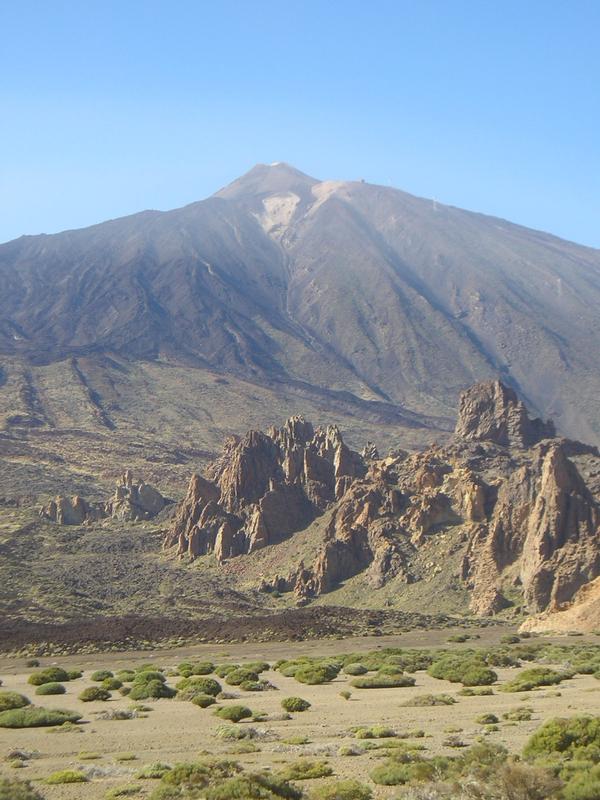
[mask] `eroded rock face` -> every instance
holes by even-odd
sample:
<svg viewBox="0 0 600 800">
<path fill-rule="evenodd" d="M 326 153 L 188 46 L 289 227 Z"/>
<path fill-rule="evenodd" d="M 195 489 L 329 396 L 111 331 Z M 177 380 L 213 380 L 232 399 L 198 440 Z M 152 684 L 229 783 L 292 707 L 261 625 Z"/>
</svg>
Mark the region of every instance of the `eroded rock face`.
<svg viewBox="0 0 600 800">
<path fill-rule="evenodd" d="M 181 505 L 165 540 L 165 547 L 176 546 L 179 555 L 188 554 L 191 558 L 213 552 L 220 560 L 256 550 L 281 541 L 292 533 L 305 527 L 340 497 L 348 483 L 365 472 L 364 460 L 345 445 L 339 431 L 335 426 L 314 430 L 312 425 L 301 417 L 292 417 L 279 429 L 273 428 L 267 434 L 252 430 L 241 438 L 233 437 L 228 440 L 220 457 L 206 469 L 205 476 L 194 475 L 190 483 L 187 495 Z"/>
<path fill-rule="evenodd" d="M 588 485 L 592 477 L 600 474 L 600 457 L 595 449 L 554 437 L 554 425 L 531 419 L 513 391 L 497 382 L 477 385 L 463 394 L 456 438 L 446 447 L 433 446 L 421 453 L 393 452 L 383 460 L 371 446 L 360 455 L 346 447 L 337 428 L 317 429 L 300 417 L 291 418 L 282 428 L 228 440 L 221 456 L 207 469 L 204 477 L 194 476 L 164 544 L 192 557 L 214 552 L 219 561 L 278 545 L 286 568 L 261 578 L 260 589 L 294 592 L 299 603 L 331 590 L 360 573 L 374 591 L 393 581 L 411 585 L 452 568 L 456 573 L 448 576 L 470 591 L 472 612 L 484 615 L 494 614 L 508 606 L 521 604 L 532 613 L 562 607 L 579 589 L 600 574 L 600 482 Z M 310 550 L 290 568 L 283 541 L 316 521 Z M 441 552 L 458 554 L 453 567 L 439 556 Z M 588 483 L 576 464 L 583 458 Z M 267 563 L 277 564 L 277 553 Z"/>
<path fill-rule="evenodd" d="M 117 483 L 113 496 L 104 503 L 90 503 L 77 495 L 71 498 L 58 496 L 40 509 L 40 516 L 62 525 L 79 525 L 110 517 L 126 521 L 146 520 L 154 517 L 163 509 L 168 502 L 156 489 L 142 481 L 135 482 L 131 470 L 126 470 Z"/>
<path fill-rule="evenodd" d="M 475 441 L 489 441 L 503 446 L 522 447 L 530 447 L 545 438 L 552 438 L 557 434 L 553 422 L 544 422 L 540 419 L 530 419 L 525 406 L 513 390 L 498 381 L 477 383 L 461 394 L 459 404 L 459 413 L 455 433 L 461 439 Z"/>
</svg>

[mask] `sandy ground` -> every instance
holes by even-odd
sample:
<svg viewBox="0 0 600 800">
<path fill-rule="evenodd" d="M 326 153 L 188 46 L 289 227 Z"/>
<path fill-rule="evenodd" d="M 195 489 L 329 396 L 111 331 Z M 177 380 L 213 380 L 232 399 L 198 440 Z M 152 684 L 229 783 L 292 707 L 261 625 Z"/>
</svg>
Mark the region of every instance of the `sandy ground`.
<svg viewBox="0 0 600 800">
<path fill-rule="evenodd" d="M 384 641 L 372 638 L 308 643 L 240 645 L 223 648 L 203 646 L 172 652 L 99 654 L 79 659 L 72 657 L 61 659 L 61 665 L 86 669 L 83 678 L 66 684 L 67 695 L 39 698 L 41 706 L 77 709 L 83 716 L 82 732 L 50 733 L 45 729 L 12 730 L 0 729 L 0 773 L 39 781 L 57 769 L 76 768 L 94 771 L 90 783 L 40 787 L 47 800 L 102 799 L 110 788 L 136 782 L 135 774 L 143 765 L 156 761 L 171 763 L 193 760 L 203 753 L 222 755 L 230 753 L 232 745 L 214 736 L 222 721 L 214 717 L 211 709 L 201 709 L 190 703 L 173 700 L 148 701 L 153 710 L 145 718 L 123 721 L 97 720 L 95 712 L 129 708 L 130 702 L 116 691 L 109 702 L 82 703 L 76 698 L 83 688 L 92 684 L 89 677 L 92 670 L 104 667 L 116 669 L 151 661 L 166 669 L 191 656 L 234 662 L 259 658 L 272 661 L 280 657 L 304 654 L 325 654 L 374 649 L 378 646 L 444 646 L 449 632 L 416 632 Z M 368 774 L 381 761 L 383 751 L 372 751 L 352 757 L 338 755 L 340 746 L 356 743 L 351 730 L 352 726 L 386 724 L 401 733 L 423 728 L 427 737 L 419 740 L 428 754 L 456 752 L 443 745 L 452 727 L 467 745 L 483 733 L 475 718 L 482 713 L 493 713 L 500 717 L 509 709 L 525 705 L 534 708 L 533 720 L 510 725 L 502 721 L 499 731 L 490 734 L 490 739 L 518 753 L 531 733 L 548 717 L 600 712 L 600 682 L 591 676 L 578 676 L 555 687 L 520 694 L 497 693 L 489 697 L 458 697 L 459 685 L 434 679 L 423 672 L 416 673 L 415 688 L 364 690 L 350 688 L 348 676 L 341 676 L 328 685 L 306 686 L 272 671 L 261 675 L 271 681 L 279 690 L 260 693 L 242 692 L 221 682 L 226 690 L 238 693 L 241 699 L 223 701 L 223 705 L 242 702 L 253 710 L 279 715 L 281 698 L 292 695 L 307 698 L 313 706 L 306 712 L 292 715 L 293 719 L 246 723 L 260 731 L 260 752 L 231 756 L 245 766 L 276 769 L 286 762 L 305 755 L 329 760 L 337 777 L 355 777 L 368 781 Z M 34 688 L 26 683 L 29 672 L 21 660 L 0 660 L 2 688 L 26 693 L 35 703 Z M 401 705 L 416 694 L 445 692 L 456 697 L 459 703 L 451 706 L 412 708 Z M 27 767 L 18 771 L 7 767 L 4 760 L 11 748 L 39 752 L 39 757 L 30 760 Z M 495 641 L 507 630 L 486 629 L 478 644 Z M 376 798 L 391 798 L 398 792 L 394 787 L 376 787 Z M 288 745 L 282 740 L 305 735 L 310 743 L 303 745 Z M 156 781 L 139 781 L 143 798 L 153 790 Z M 501 681 L 512 678 L 519 670 L 497 670 Z M 136 760 L 119 763 L 117 756 L 124 753 L 134 753 Z M 344 689 L 352 689 L 351 699 L 347 701 L 338 694 Z M 82 759 L 81 753 L 99 754 L 94 760 Z M 42 667 L 53 662 L 43 660 Z"/>
</svg>

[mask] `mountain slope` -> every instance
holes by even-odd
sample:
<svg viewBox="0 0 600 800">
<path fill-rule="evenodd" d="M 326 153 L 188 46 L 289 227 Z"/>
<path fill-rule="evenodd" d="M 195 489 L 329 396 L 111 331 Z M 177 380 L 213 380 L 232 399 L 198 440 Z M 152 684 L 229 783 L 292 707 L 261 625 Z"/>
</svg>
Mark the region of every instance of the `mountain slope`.
<svg viewBox="0 0 600 800">
<path fill-rule="evenodd" d="M 74 357 L 90 359 L 96 382 L 88 389 L 101 414 L 115 382 L 106 358 L 167 362 L 230 376 L 273 390 L 276 397 L 293 390 L 325 407 L 336 398 L 358 423 L 367 403 L 384 424 L 391 414 L 402 424 L 447 431 L 461 389 L 477 380 L 500 375 L 519 390 L 537 412 L 554 418 L 561 433 L 600 442 L 600 372 L 595 355 L 600 345 L 600 252 L 500 220 L 438 204 L 392 189 L 358 182 L 318 181 L 285 164 L 261 165 L 208 199 L 168 213 L 150 211 L 81 230 L 18 239 L 0 246 L 0 343 L 5 383 L 12 364 L 45 365 Z M 123 409 L 122 396 L 107 402 Z"/>
</svg>

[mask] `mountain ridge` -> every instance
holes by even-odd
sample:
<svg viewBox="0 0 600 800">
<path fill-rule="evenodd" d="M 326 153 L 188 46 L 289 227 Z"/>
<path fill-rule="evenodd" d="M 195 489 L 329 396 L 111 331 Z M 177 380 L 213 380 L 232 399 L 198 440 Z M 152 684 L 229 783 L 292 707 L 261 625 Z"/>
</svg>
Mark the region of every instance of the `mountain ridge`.
<svg viewBox="0 0 600 800">
<path fill-rule="evenodd" d="M 149 211 L 59 234 L 24 237 L 0 246 L 0 358 L 42 365 L 80 357 L 95 359 L 90 387 L 103 404 L 103 386 L 117 383 L 102 359 L 115 355 L 130 361 L 172 361 L 273 387 L 278 394 L 296 385 L 316 395 L 340 392 L 361 402 L 388 404 L 431 428 L 430 418 L 452 418 L 459 392 L 475 381 L 498 376 L 514 387 L 539 414 L 554 417 L 563 433 L 600 442 L 600 414 L 594 400 L 600 388 L 600 372 L 591 356 L 600 339 L 595 310 L 600 302 L 600 252 L 502 220 L 434 202 L 394 189 L 356 181 L 319 181 L 282 162 L 259 164 L 208 198 L 171 211 Z M 569 388 L 574 382 L 579 387 L 576 399 Z"/>
</svg>

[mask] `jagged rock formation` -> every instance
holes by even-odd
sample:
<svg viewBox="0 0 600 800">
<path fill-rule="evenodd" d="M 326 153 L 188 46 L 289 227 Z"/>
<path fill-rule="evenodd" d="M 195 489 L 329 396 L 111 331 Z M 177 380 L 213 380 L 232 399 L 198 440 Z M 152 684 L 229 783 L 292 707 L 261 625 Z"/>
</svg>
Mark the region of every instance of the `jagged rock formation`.
<svg viewBox="0 0 600 800">
<path fill-rule="evenodd" d="M 553 438 L 556 434 L 556 429 L 551 421 L 545 423 L 540 419 L 530 419 L 525 406 L 513 390 L 496 380 L 476 384 L 461 394 L 459 402 L 459 413 L 455 432 L 458 438 L 474 441 L 491 441 L 501 445 L 516 447 L 530 447 L 544 438 Z"/>
<path fill-rule="evenodd" d="M 316 430 L 301 417 L 292 417 L 282 428 L 270 430 L 268 434 L 251 430 L 244 438 L 232 437 L 227 441 L 222 456 L 206 470 L 206 478 L 195 474 L 165 542 L 167 548 L 176 545 L 178 554 L 188 553 L 192 558 L 214 552 L 219 560 L 249 552 L 280 541 L 290 534 L 307 526 L 312 520 L 343 495 L 350 482 L 364 472 L 363 460 L 345 445 L 336 426 Z"/>
<path fill-rule="evenodd" d="M 531 612 L 561 608 L 583 585 L 600 575 L 600 488 L 588 476 L 600 474 L 600 458 L 597 449 L 556 437 L 553 424 L 531 419 L 514 392 L 497 381 L 474 386 L 462 394 L 454 441 L 445 446 L 433 446 L 421 453 L 393 452 L 382 460 L 370 446 L 360 455 L 347 448 L 337 428 L 317 429 L 299 417 L 291 418 L 284 427 L 265 434 L 254 431 L 228 441 L 220 458 L 207 469 L 204 477 L 195 475 L 164 543 L 193 558 L 213 552 L 219 561 L 276 545 L 320 518 L 318 553 L 282 573 L 263 576 L 259 586 L 264 590 L 293 591 L 300 602 L 330 591 L 361 572 L 375 590 L 393 579 L 412 584 L 446 567 L 435 560 L 436 543 L 443 542 L 463 557 L 457 578 L 471 591 L 471 611 L 486 616 L 512 605 L 522 605 Z"/>
<path fill-rule="evenodd" d="M 126 470 L 117 482 L 114 494 L 104 503 L 90 503 L 77 495 L 71 498 L 58 496 L 40 509 L 40 516 L 62 525 L 78 525 L 110 517 L 126 521 L 148 520 L 157 515 L 169 501 L 154 488 L 143 481 L 136 483 L 130 470 Z"/>
</svg>

